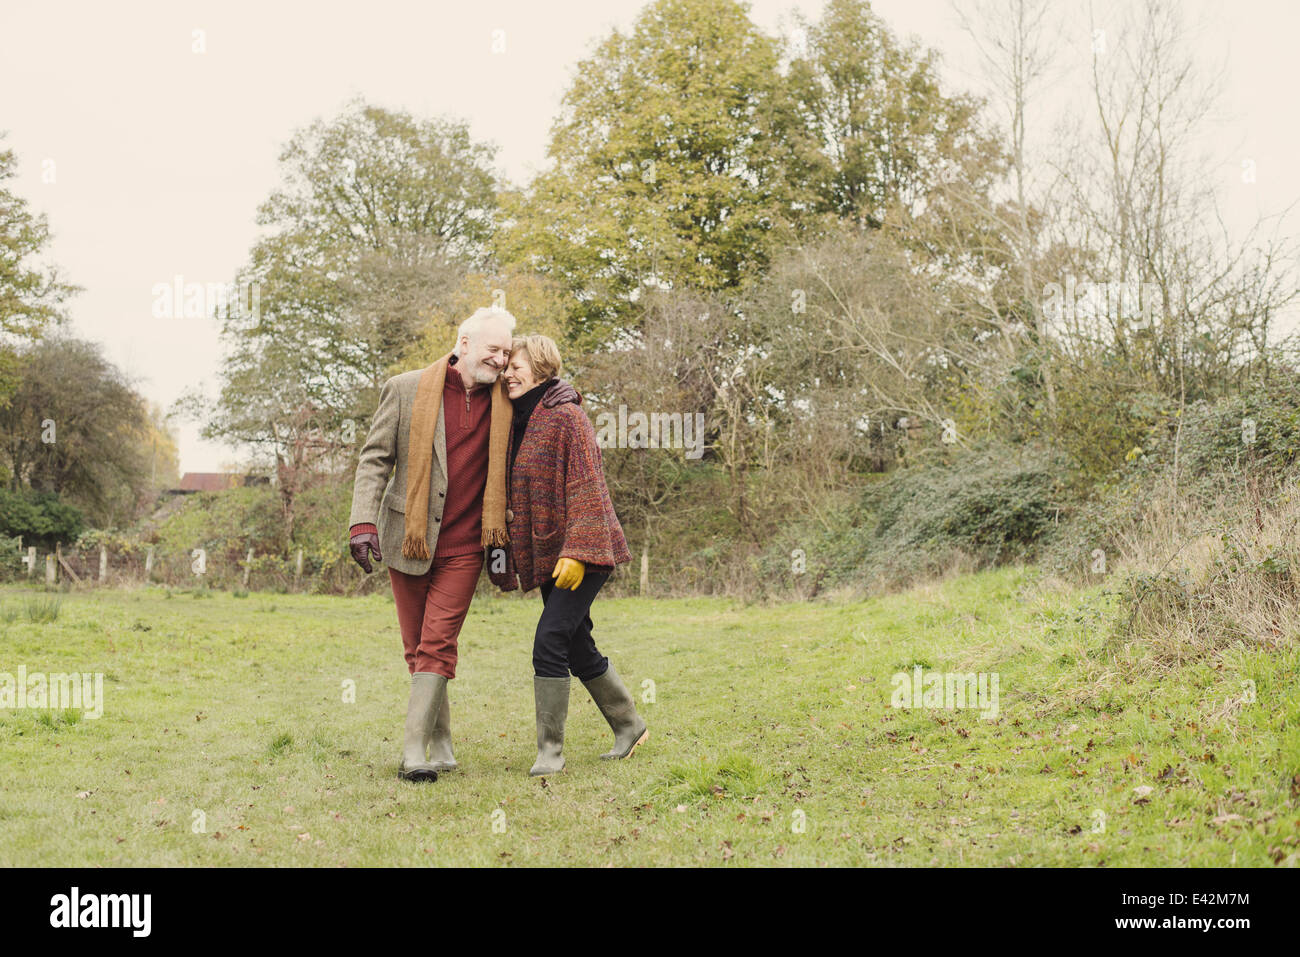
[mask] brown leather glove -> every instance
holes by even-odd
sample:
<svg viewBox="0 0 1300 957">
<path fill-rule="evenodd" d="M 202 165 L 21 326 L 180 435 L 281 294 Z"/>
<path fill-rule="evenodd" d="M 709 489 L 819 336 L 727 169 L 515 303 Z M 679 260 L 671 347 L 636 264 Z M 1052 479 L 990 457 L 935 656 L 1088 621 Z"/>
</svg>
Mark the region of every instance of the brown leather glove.
<svg viewBox="0 0 1300 957">
<path fill-rule="evenodd" d="M 362 531 L 350 537 L 350 552 L 352 557 L 367 574 L 373 571 L 368 551 L 372 551 L 376 561 L 383 561 L 380 551 L 378 535 L 372 531 Z"/>
</svg>

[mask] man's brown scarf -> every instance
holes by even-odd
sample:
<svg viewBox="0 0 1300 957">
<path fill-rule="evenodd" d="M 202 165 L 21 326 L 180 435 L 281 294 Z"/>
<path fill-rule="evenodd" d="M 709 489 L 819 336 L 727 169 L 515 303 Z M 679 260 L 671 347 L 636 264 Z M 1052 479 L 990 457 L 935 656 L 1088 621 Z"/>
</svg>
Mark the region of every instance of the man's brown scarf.
<svg viewBox="0 0 1300 957">
<path fill-rule="evenodd" d="M 402 553 L 404 557 L 423 560 L 429 558 L 426 536 L 434 435 L 440 411 L 450 353 L 423 370 L 417 386 L 408 436 L 408 461 L 405 525 Z M 492 385 L 490 422 L 488 475 L 483 500 L 481 543 L 485 546 L 506 546 L 508 542 L 505 514 L 507 445 L 512 422 L 512 408 L 503 379 Z"/>
</svg>

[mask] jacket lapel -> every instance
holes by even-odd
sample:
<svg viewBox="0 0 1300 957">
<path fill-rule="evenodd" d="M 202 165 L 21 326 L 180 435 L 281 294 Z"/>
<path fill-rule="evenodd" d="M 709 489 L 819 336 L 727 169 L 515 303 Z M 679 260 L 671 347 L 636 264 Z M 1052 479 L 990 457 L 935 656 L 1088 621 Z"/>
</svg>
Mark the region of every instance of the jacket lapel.
<svg viewBox="0 0 1300 957">
<path fill-rule="evenodd" d="M 440 405 L 434 436 L 434 451 L 436 459 L 441 469 L 445 481 L 448 477 L 445 420 L 445 410 Z"/>
</svg>

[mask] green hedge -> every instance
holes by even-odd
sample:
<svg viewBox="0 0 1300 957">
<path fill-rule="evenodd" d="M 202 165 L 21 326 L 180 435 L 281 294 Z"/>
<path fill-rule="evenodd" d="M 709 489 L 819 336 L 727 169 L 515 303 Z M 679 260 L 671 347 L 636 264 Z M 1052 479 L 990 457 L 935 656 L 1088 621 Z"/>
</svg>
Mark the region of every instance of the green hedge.
<svg viewBox="0 0 1300 957">
<path fill-rule="evenodd" d="M 76 539 L 86 526 L 85 516 L 76 507 L 61 501 L 58 494 L 25 490 L 0 489 L 0 536 L 12 538 L 22 536 L 25 545 L 52 548 L 57 541 L 70 542 Z"/>
</svg>

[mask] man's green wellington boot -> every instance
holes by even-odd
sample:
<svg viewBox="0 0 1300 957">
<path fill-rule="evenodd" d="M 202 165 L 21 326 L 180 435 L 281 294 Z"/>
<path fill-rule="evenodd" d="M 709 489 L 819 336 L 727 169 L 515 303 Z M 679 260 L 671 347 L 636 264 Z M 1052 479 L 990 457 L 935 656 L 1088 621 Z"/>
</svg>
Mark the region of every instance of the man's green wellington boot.
<svg viewBox="0 0 1300 957">
<path fill-rule="evenodd" d="M 445 696 L 447 679 L 443 676 L 430 673 L 416 673 L 411 676 L 411 688 L 405 727 L 402 758 L 398 774 L 400 778 L 413 781 L 437 781 L 437 769 L 426 758 L 429 731 L 441 706 L 441 701 Z"/>
<path fill-rule="evenodd" d="M 436 719 L 429 730 L 429 762 L 437 772 L 442 772 L 456 769 L 458 765 L 453 753 L 451 734 L 449 699 L 449 694 L 445 691 L 441 697 L 441 705 L 436 714 Z"/>
</svg>

